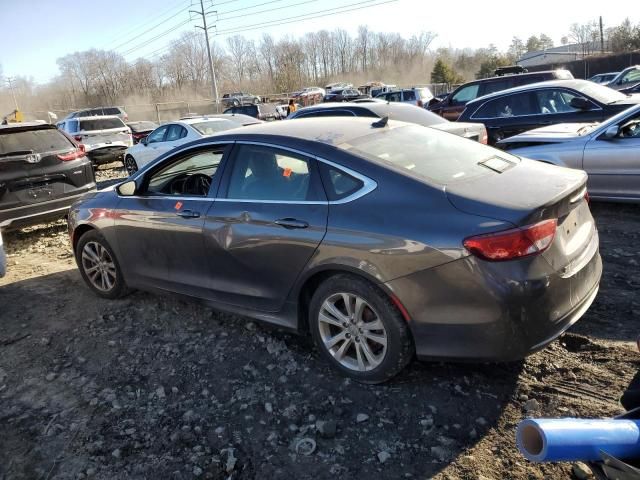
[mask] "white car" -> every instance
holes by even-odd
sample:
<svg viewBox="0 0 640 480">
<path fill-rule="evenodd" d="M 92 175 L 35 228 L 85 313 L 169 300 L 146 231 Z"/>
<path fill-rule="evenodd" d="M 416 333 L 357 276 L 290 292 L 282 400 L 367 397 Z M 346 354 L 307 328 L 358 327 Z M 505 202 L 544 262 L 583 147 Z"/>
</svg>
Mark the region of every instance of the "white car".
<svg viewBox="0 0 640 480">
<path fill-rule="evenodd" d="M 95 165 L 112 162 L 121 159 L 125 150 L 133 144 L 131 129 L 116 115 L 96 116 L 68 118 L 56 124 L 57 128 L 67 133 L 77 142 L 82 145 L 87 155 Z"/>
<path fill-rule="evenodd" d="M 161 125 L 140 142 L 126 150 L 124 160 L 124 165 L 130 176 L 144 166 L 165 153 L 180 145 L 223 131 L 242 126 L 238 122 L 223 118 L 202 116 L 204 117 L 189 118 Z"/>
<path fill-rule="evenodd" d="M 323 97 L 326 93 L 325 89 L 323 89 L 319 87 L 306 87 L 300 92 L 299 96 L 304 96 L 319 95 Z"/>
<path fill-rule="evenodd" d="M 6 257 L 3 245 L 2 235 L 0 231 L 0 278 L 4 276 L 6 271 Z"/>
</svg>

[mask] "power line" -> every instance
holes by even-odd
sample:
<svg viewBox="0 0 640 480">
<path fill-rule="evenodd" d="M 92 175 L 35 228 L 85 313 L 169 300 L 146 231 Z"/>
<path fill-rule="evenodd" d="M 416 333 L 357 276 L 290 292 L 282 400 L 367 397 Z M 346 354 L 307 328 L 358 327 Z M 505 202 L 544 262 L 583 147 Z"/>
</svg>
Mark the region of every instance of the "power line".
<svg viewBox="0 0 640 480">
<path fill-rule="evenodd" d="M 222 12 L 219 12 L 219 15 L 224 15 L 230 13 L 252 9 L 257 7 L 280 2 L 284 1 L 286 0 L 272 0 L 258 4 L 246 7 L 239 8 L 234 10 L 230 10 Z M 218 6 L 220 5 L 219 3 Z"/>
<path fill-rule="evenodd" d="M 171 11 L 174 11 L 176 6 L 177 5 L 186 3 L 185 0 L 180 0 L 176 4 L 175 1 L 173 6 L 161 13 L 151 17 L 147 17 L 147 21 L 137 25 L 130 29 L 122 30 L 122 33 L 114 37 L 106 43 L 102 44 L 104 46 L 111 44 L 118 40 L 122 37 L 130 34 L 135 32 L 141 28 L 152 23 L 157 19 L 164 16 Z M 180 8 L 181 9 L 185 8 L 185 6 L 181 5 Z M 186 0 L 189 2 L 192 0 Z"/>
<path fill-rule="evenodd" d="M 272 21 L 240 26 L 223 30 L 217 32 L 216 35 L 239 33 L 247 31 L 293 23 L 297 21 L 303 21 L 345 13 L 396 2 L 400 0 L 388 0 L 370 5 L 370 3 L 377 0 L 365 0 L 367 1 L 358 2 L 340 7 L 336 7 L 309 13 Z M 354 8 L 344 9 L 348 7 L 356 7 Z M 339 11 L 334 10 L 346 9 Z M 358 7 L 354 6 L 362 5 Z"/>
<path fill-rule="evenodd" d="M 128 44 L 137 39 L 143 36 L 147 33 L 155 29 L 161 25 L 175 18 L 186 11 L 181 6 L 181 10 L 164 20 L 148 29 L 124 42 L 112 48 L 113 50 L 117 50 L 123 46 Z"/>
<path fill-rule="evenodd" d="M 152 38 L 148 39 L 125 51 L 120 54 L 126 56 L 155 41 L 174 31 L 190 22 L 190 19 L 188 19 L 164 31 Z"/>
<path fill-rule="evenodd" d="M 296 3 L 274 8 L 253 12 L 251 12 L 251 15 L 265 13 L 294 7 L 315 2 L 320 0 L 307 0 L 302 2 Z M 218 17 L 218 21 L 234 19 L 235 18 L 245 17 L 247 14 L 238 15 L 227 17 L 222 18 Z M 254 6 L 248 8 L 254 8 L 259 5 Z M 274 3 L 272 2 L 267 2 L 264 4 L 270 3 Z M 245 9 L 240 9 L 236 11 L 244 10 Z M 275 0 L 278 1 L 283 1 L 281 0 Z"/>
</svg>

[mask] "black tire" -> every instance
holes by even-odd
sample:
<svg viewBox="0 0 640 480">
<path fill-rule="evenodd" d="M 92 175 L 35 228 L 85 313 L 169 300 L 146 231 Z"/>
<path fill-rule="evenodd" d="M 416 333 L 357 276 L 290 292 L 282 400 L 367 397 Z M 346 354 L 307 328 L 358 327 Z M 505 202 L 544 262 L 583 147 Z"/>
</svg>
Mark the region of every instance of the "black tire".
<svg viewBox="0 0 640 480">
<path fill-rule="evenodd" d="M 126 155 L 123 160 L 123 165 L 129 176 L 130 176 L 139 170 L 137 163 L 134 158 L 130 155 Z"/>
<path fill-rule="evenodd" d="M 375 285 L 360 277 L 348 274 L 341 274 L 328 278 L 317 288 L 312 297 L 309 309 L 309 325 L 314 342 L 321 353 L 331 365 L 343 374 L 361 383 L 374 384 L 385 382 L 395 376 L 409 364 L 415 353 L 413 342 L 407 323 L 399 311 L 386 294 Z M 372 309 L 384 326 L 386 337 L 386 352 L 378 366 L 366 371 L 361 371 L 346 367 L 338 361 L 324 344 L 321 332 L 321 323 L 319 319 L 320 310 L 325 302 L 337 294 L 346 293 L 361 297 Z"/>
<path fill-rule="evenodd" d="M 125 281 L 118 261 L 111 247 L 101 233 L 96 230 L 89 230 L 81 236 L 77 243 L 75 250 L 75 259 L 83 279 L 89 288 L 97 295 L 103 298 L 110 299 L 115 299 L 126 295 L 129 291 Z M 90 278 L 88 271 L 90 264 L 88 261 L 83 259 L 83 253 L 88 244 L 92 249 L 95 244 L 101 247 L 108 253 L 102 258 L 112 260 L 114 274 L 111 287 L 104 289 L 96 287 L 95 283 L 95 279 Z"/>
</svg>

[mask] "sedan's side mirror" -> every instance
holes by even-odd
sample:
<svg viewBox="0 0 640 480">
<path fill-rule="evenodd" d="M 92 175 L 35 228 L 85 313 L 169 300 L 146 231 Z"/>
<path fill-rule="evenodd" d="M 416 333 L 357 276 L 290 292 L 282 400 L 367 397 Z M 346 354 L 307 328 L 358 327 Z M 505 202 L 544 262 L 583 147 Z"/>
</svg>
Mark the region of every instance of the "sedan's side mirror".
<svg viewBox="0 0 640 480">
<path fill-rule="evenodd" d="M 573 97 L 570 102 L 570 106 L 579 110 L 590 110 L 592 105 L 591 104 L 588 100 L 582 97 Z"/>
<path fill-rule="evenodd" d="M 619 127 L 617 126 L 611 126 L 606 129 L 606 130 L 603 135 L 604 139 L 610 140 L 616 138 L 619 132 Z"/>
<path fill-rule="evenodd" d="M 140 144 L 141 143 L 145 146 L 147 146 L 148 142 L 148 137 L 146 136 L 140 140 Z"/>
<path fill-rule="evenodd" d="M 131 180 L 121 184 L 120 185 L 116 187 L 116 189 L 119 195 L 124 196 L 133 196 L 135 193 L 136 189 L 136 185 L 135 181 Z"/>
</svg>

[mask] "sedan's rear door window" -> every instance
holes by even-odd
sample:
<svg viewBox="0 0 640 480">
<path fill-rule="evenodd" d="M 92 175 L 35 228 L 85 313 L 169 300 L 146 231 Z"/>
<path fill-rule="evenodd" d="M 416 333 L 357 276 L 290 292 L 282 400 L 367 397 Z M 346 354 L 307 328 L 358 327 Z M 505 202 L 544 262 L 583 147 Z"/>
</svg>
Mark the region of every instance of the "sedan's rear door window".
<svg viewBox="0 0 640 480">
<path fill-rule="evenodd" d="M 318 196 L 316 192 L 312 180 L 312 173 L 311 160 L 296 153 L 267 146 L 246 144 L 238 146 L 234 155 L 233 164 L 228 187 L 227 198 L 239 200 L 296 202 L 301 201 L 317 200 Z"/>
</svg>

